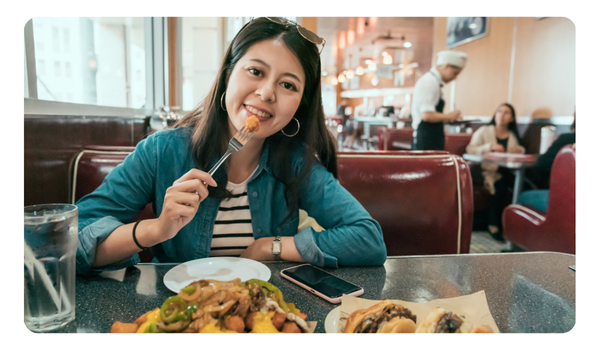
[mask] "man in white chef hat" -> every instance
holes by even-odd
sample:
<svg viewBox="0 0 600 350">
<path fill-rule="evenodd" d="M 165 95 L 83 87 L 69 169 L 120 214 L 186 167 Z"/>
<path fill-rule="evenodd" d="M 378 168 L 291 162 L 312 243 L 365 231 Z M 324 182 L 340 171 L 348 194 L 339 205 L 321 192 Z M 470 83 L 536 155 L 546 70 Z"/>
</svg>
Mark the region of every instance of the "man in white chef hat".
<svg viewBox="0 0 600 350">
<path fill-rule="evenodd" d="M 467 53 L 456 51 L 442 51 L 437 53 L 437 61 L 435 66 L 428 72 L 421 77 L 416 83 L 413 95 L 411 112 L 412 116 L 412 126 L 416 132 L 413 135 L 413 148 L 417 150 L 444 150 L 445 143 L 444 126 L 444 121 L 452 121 L 459 120 L 463 117 L 458 109 L 444 114 L 444 107 L 445 103 L 442 97 L 442 90 L 443 84 L 448 83 L 456 79 L 463 69 L 466 63 L 467 57 Z"/>
</svg>

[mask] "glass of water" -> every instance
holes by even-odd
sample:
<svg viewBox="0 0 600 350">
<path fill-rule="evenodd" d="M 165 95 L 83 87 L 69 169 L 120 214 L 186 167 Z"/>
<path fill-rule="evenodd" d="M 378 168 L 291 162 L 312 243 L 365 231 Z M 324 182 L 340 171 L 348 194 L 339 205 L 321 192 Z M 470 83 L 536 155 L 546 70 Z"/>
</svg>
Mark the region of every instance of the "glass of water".
<svg viewBox="0 0 600 350">
<path fill-rule="evenodd" d="M 61 327 L 75 319 L 75 279 L 76 275 L 75 260 L 78 243 L 78 211 L 76 205 L 64 204 L 43 204 L 24 207 L 24 247 L 25 251 L 24 268 L 24 285 L 25 290 L 24 321 L 26 325 L 31 331 L 38 332 L 50 331 Z"/>
</svg>

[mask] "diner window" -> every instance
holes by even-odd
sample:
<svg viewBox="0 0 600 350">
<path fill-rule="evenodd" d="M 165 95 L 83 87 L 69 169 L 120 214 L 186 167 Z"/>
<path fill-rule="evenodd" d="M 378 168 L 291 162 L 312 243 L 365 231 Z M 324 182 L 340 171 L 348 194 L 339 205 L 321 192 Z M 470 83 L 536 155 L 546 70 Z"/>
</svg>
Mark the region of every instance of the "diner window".
<svg viewBox="0 0 600 350">
<path fill-rule="evenodd" d="M 146 81 L 145 19 L 141 17 L 118 18 L 114 17 L 41 17 L 32 19 L 33 33 L 33 44 L 37 64 L 35 71 L 38 88 L 38 100 L 70 102 L 81 104 L 132 108 L 141 109 L 146 102 Z M 45 74 L 44 61 L 52 62 L 54 70 L 50 75 Z M 50 53 L 42 48 L 48 45 L 53 48 Z M 62 77 L 71 77 L 67 81 Z M 143 79 L 135 79 L 137 75 Z"/>
<path fill-rule="evenodd" d="M 59 36 L 59 32 L 58 28 L 54 27 L 52 30 L 53 36 L 53 46 L 54 52 L 58 52 L 60 51 Z"/>
<path fill-rule="evenodd" d="M 65 53 L 69 53 L 70 51 L 70 42 L 69 33 L 69 29 L 65 28 L 63 31 L 64 37 L 64 51 Z"/>
<path fill-rule="evenodd" d="M 42 60 L 38 60 L 37 63 L 37 74 L 40 76 L 45 76 L 46 72 L 45 66 L 45 62 Z"/>
<path fill-rule="evenodd" d="M 216 77 L 218 68 L 224 52 L 223 46 L 220 39 L 223 28 L 223 24 L 221 18 L 217 17 L 183 17 L 181 20 L 181 41 L 182 59 L 181 63 L 182 73 L 182 110 L 189 111 L 194 109 L 208 93 Z"/>
</svg>

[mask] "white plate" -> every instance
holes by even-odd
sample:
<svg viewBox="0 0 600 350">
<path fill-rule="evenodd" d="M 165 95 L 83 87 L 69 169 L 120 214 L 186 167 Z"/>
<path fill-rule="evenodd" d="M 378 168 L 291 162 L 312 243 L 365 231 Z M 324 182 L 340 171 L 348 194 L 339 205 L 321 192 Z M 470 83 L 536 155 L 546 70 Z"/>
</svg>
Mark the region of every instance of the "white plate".
<svg viewBox="0 0 600 350">
<path fill-rule="evenodd" d="M 168 271 L 165 275 L 163 281 L 166 287 L 175 293 L 179 293 L 181 289 L 193 282 L 202 279 L 210 279 L 222 281 L 228 281 L 239 277 L 243 282 L 253 278 L 268 281 L 271 275 L 270 269 L 265 265 L 257 261 L 243 258 L 227 257 L 216 257 L 199 259 L 180 264 Z"/>
<path fill-rule="evenodd" d="M 340 315 L 340 310 L 341 306 L 338 306 L 330 311 L 327 316 L 324 323 L 325 331 L 327 333 L 338 333 L 338 326 Z"/>
</svg>

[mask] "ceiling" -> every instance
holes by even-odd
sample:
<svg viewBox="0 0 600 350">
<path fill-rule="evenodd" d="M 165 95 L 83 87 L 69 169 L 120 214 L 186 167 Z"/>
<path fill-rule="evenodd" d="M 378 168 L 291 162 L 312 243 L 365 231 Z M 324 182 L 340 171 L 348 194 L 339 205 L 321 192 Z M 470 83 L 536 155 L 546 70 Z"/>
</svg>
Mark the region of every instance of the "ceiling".
<svg viewBox="0 0 600 350">
<path fill-rule="evenodd" d="M 336 75 L 349 68 L 353 69 L 360 63 L 365 67 L 364 60 L 369 58 L 374 59 L 375 52 L 379 52 L 387 47 L 403 47 L 399 51 L 406 51 L 402 54 L 394 57 L 404 57 L 406 62 L 417 62 L 421 65 L 430 65 L 433 45 L 433 17 L 319 17 L 317 21 L 317 34 L 326 40 L 326 46 L 321 55 L 322 69 L 330 75 Z M 406 41 L 410 42 L 413 47 L 405 48 L 400 44 Z M 389 34 L 394 39 L 381 39 Z M 395 65 L 403 62 L 394 62 Z"/>
</svg>

